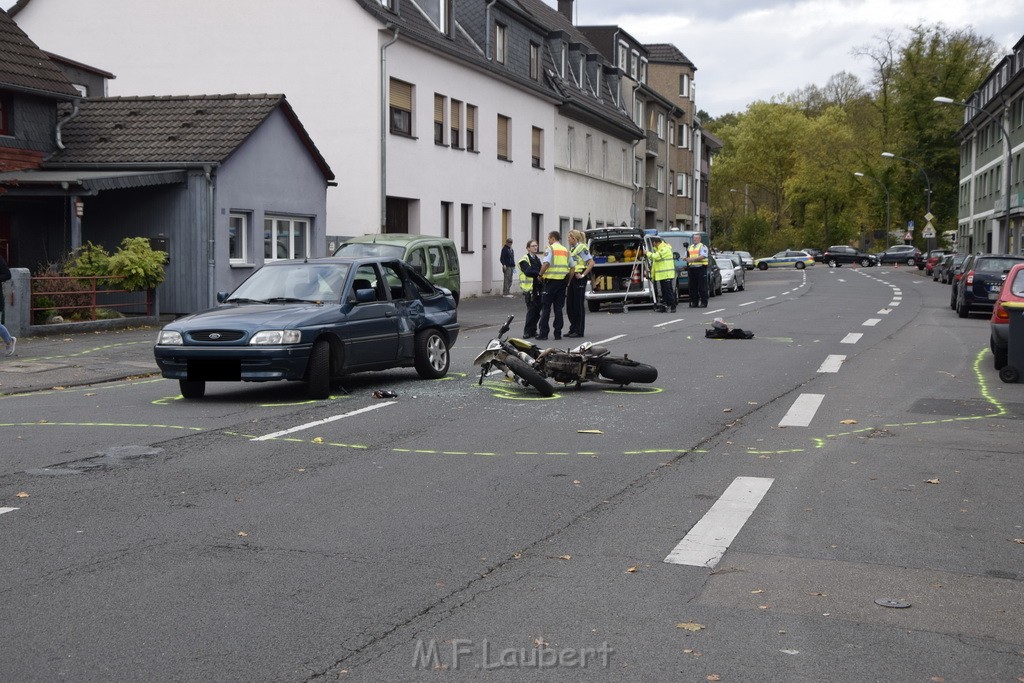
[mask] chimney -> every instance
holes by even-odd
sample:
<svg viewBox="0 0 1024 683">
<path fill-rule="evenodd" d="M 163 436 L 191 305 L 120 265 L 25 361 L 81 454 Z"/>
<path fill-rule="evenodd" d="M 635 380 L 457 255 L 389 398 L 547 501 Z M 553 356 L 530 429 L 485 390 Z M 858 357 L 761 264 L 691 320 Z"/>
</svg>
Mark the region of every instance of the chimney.
<svg viewBox="0 0 1024 683">
<path fill-rule="evenodd" d="M 558 12 L 567 18 L 571 22 L 573 22 L 573 0 L 558 0 Z"/>
</svg>

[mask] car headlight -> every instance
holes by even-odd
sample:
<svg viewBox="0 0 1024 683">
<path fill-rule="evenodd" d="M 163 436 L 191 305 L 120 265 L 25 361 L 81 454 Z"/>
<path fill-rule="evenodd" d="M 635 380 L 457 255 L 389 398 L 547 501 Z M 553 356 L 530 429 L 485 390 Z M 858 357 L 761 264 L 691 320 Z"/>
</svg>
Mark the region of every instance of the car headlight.
<svg viewBox="0 0 1024 683">
<path fill-rule="evenodd" d="M 181 333 L 177 331 L 164 329 L 159 332 L 157 343 L 159 345 L 183 345 L 183 339 Z"/>
<path fill-rule="evenodd" d="M 255 333 L 248 344 L 253 345 L 271 345 L 296 344 L 300 342 L 301 338 L 301 332 L 297 330 L 266 330 Z"/>
</svg>

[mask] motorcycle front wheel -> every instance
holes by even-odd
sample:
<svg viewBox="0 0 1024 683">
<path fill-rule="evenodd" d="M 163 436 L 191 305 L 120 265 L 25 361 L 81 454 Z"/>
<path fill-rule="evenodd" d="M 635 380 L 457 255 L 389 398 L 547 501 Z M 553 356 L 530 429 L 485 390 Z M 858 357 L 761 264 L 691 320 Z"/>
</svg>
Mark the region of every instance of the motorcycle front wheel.
<svg viewBox="0 0 1024 683">
<path fill-rule="evenodd" d="M 657 380 L 658 372 L 653 366 L 641 363 L 625 358 L 608 358 L 601 361 L 598 368 L 601 375 L 607 379 L 624 384 L 635 382 L 642 383 L 652 383 Z"/>
<path fill-rule="evenodd" d="M 539 372 L 520 359 L 515 357 L 510 356 L 505 361 L 507 366 L 512 372 L 525 381 L 539 392 L 542 396 L 549 397 L 554 394 L 554 389 Z"/>
</svg>

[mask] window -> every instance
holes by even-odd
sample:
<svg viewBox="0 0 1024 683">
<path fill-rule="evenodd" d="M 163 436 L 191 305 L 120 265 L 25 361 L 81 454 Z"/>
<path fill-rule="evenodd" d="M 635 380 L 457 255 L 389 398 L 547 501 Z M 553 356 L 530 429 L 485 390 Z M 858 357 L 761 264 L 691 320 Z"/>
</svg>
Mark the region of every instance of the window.
<svg viewBox="0 0 1024 683">
<path fill-rule="evenodd" d="M 232 212 L 229 216 L 228 238 L 229 246 L 229 262 L 236 263 L 245 263 L 249 262 L 250 220 L 248 213 Z"/>
<path fill-rule="evenodd" d="M 445 97 L 435 93 L 434 100 L 434 138 L 435 144 L 444 145 L 444 140 L 445 125 L 444 121 Z"/>
<path fill-rule="evenodd" d="M 476 151 L 477 149 L 475 137 L 475 129 L 477 109 L 477 106 L 466 104 L 466 149 L 472 151 Z"/>
<path fill-rule="evenodd" d="M 460 148 L 461 136 L 460 137 L 461 127 L 461 107 L 462 103 L 452 98 L 450 110 L 450 143 L 453 148 Z"/>
<path fill-rule="evenodd" d="M 565 76 L 567 64 L 567 57 L 568 47 L 566 43 L 562 42 L 560 51 L 559 56 L 559 75 L 564 78 Z"/>
<path fill-rule="evenodd" d="M 639 58 L 639 52 L 635 50 L 631 51 L 630 70 L 630 75 L 633 80 L 638 80 Z"/>
<path fill-rule="evenodd" d="M 543 214 L 533 213 L 531 215 L 531 239 L 538 242 L 538 245 L 541 241 L 541 236 L 543 228 Z"/>
<path fill-rule="evenodd" d="M 664 113 L 659 112 L 657 115 L 656 129 L 657 135 L 660 140 L 665 140 L 665 117 Z"/>
<path fill-rule="evenodd" d="M 679 128 L 678 143 L 679 148 L 689 148 L 689 128 L 688 124 L 680 124 Z"/>
<path fill-rule="evenodd" d="M 686 196 L 686 173 L 681 173 L 676 176 L 676 195 L 682 197 Z"/>
<path fill-rule="evenodd" d="M 657 190 L 660 194 L 665 192 L 665 170 L 664 166 L 657 166 L 656 181 Z"/>
<path fill-rule="evenodd" d="M 639 158 L 634 158 L 634 163 L 633 184 L 638 187 L 643 186 L 643 161 Z"/>
<path fill-rule="evenodd" d="M 13 126 L 10 119 L 12 106 L 12 98 L 7 95 L 0 95 L 0 135 L 13 135 Z"/>
<path fill-rule="evenodd" d="M 592 151 L 592 135 L 588 133 L 585 138 L 585 144 L 584 155 L 585 153 L 584 168 L 587 173 L 591 173 Z"/>
<path fill-rule="evenodd" d="M 531 41 L 529 54 L 530 58 L 530 69 L 529 73 L 532 80 L 540 80 L 540 68 L 541 54 L 540 45 L 532 42 Z"/>
<path fill-rule="evenodd" d="M 582 88 L 584 84 L 585 80 L 585 55 L 581 52 L 578 58 L 577 63 L 577 83 L 580 88 Z"/>
<path fill-rule="evenodd" d="M 509 128 L 510 118 L 498 113 L 497 118 L 497 155 L 500 160 L 510 160 L 509 141 Z"/>
<path fill-rule="evenodd" d="M 470 234 L 471 220 L 471 204 L 461 204 L 460 219 L 460 225 L 462 252 L 471 252 Z"/>
<path fill-rule="evenodd" d="M 452 0 L 419 0 L 418 3 L 430 19 L 439 30 L 447 35 L 451 35 L 451 13 Z"/>
<path fill-rule="evenodd" d="M 390 133 L 412 136 L 412 117 L 413 85 L 391 78 L 390 83 L 389 105 L 390 109 Z"/>
<path fill-rule="evenodd" d="M 499 23 L 495 23 L 494 38 L 495 36 L 494 51 L 494 60 L 501 64 L 505 64 L 506 60 L 507 40 L 507 28 L 503 25 Z"/>
<path fill-rule="evenodd" d="M 607 140 L 603 140 L 601 144 L 601 177 L 607 177 L 608 173 L 608 144 Z"/>
<path fill-rule="evenodd" d="M 452 203 L 441 201 L 441 214 L 440 219 L 442 231 L 444 237 L 450 239 L 451 235 Z"/>
<path fill-rule="evenodd" d="M 690 78 L 688 74 L 681 74 L 679 77 L 679 96 L 684 98 L 689 97 L 690 87 Z"/>
<path fill-rule="evenodd" d="M 644 119 L 644 102 L 634 96 L 634 104 L 633 119 L 635 124 L 640 128 L 644 128 L 645 124 Z"/>
<path fill-rule="evenodd" d="M 310 256 L 309 249 L 310 236 L 308 220 L 279 217 L 265 217 L 264 222 L 264 258 L 269 260 L 303 258 Z"/>
<path fill-rule="evenodd" d="M 543 168 L 542 164 L 543 160 L 542 156 L 543 142 L 543 130 L 534 126 L 532 129 L 532 166 L 535 168 Z"/>
<path fill-rule="evenodd" d="M 624 72 L 628 70 L 628 45 L 624 42 L 620 42 L 618 46 L 618 57 L 616 66 L 617 66 Z"/>
<path fill-rule="evenodd" d="M 639 79 L 641 83 L 647 83 L 648 64 L 648 60 L 645 58 L 640 58 L 640 68 Z"/>
</svg>

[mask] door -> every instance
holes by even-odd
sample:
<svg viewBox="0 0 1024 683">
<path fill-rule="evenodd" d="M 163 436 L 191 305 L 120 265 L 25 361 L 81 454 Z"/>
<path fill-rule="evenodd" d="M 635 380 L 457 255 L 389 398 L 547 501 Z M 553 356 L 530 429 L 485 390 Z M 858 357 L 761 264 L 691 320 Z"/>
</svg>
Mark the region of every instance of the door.
<svg viewBox="0 0 1024 683">
<path fill-rule="evenodd" d="M 399 345 L 399 317 L 396 304 L 390 299 L 387 282 L 373 264 L 366 264 L 359 267 L 353 277 L 349 298 L 352 306 L 348 316 L 340 325 L 337 332 L 345 344 L 345 368 L 354 368 L 393 361 L 397 358 Z M 359 289 L 372 289 L 377 297 L 373 302 L 355 302 L 355 291 Z"/>
</svg>

